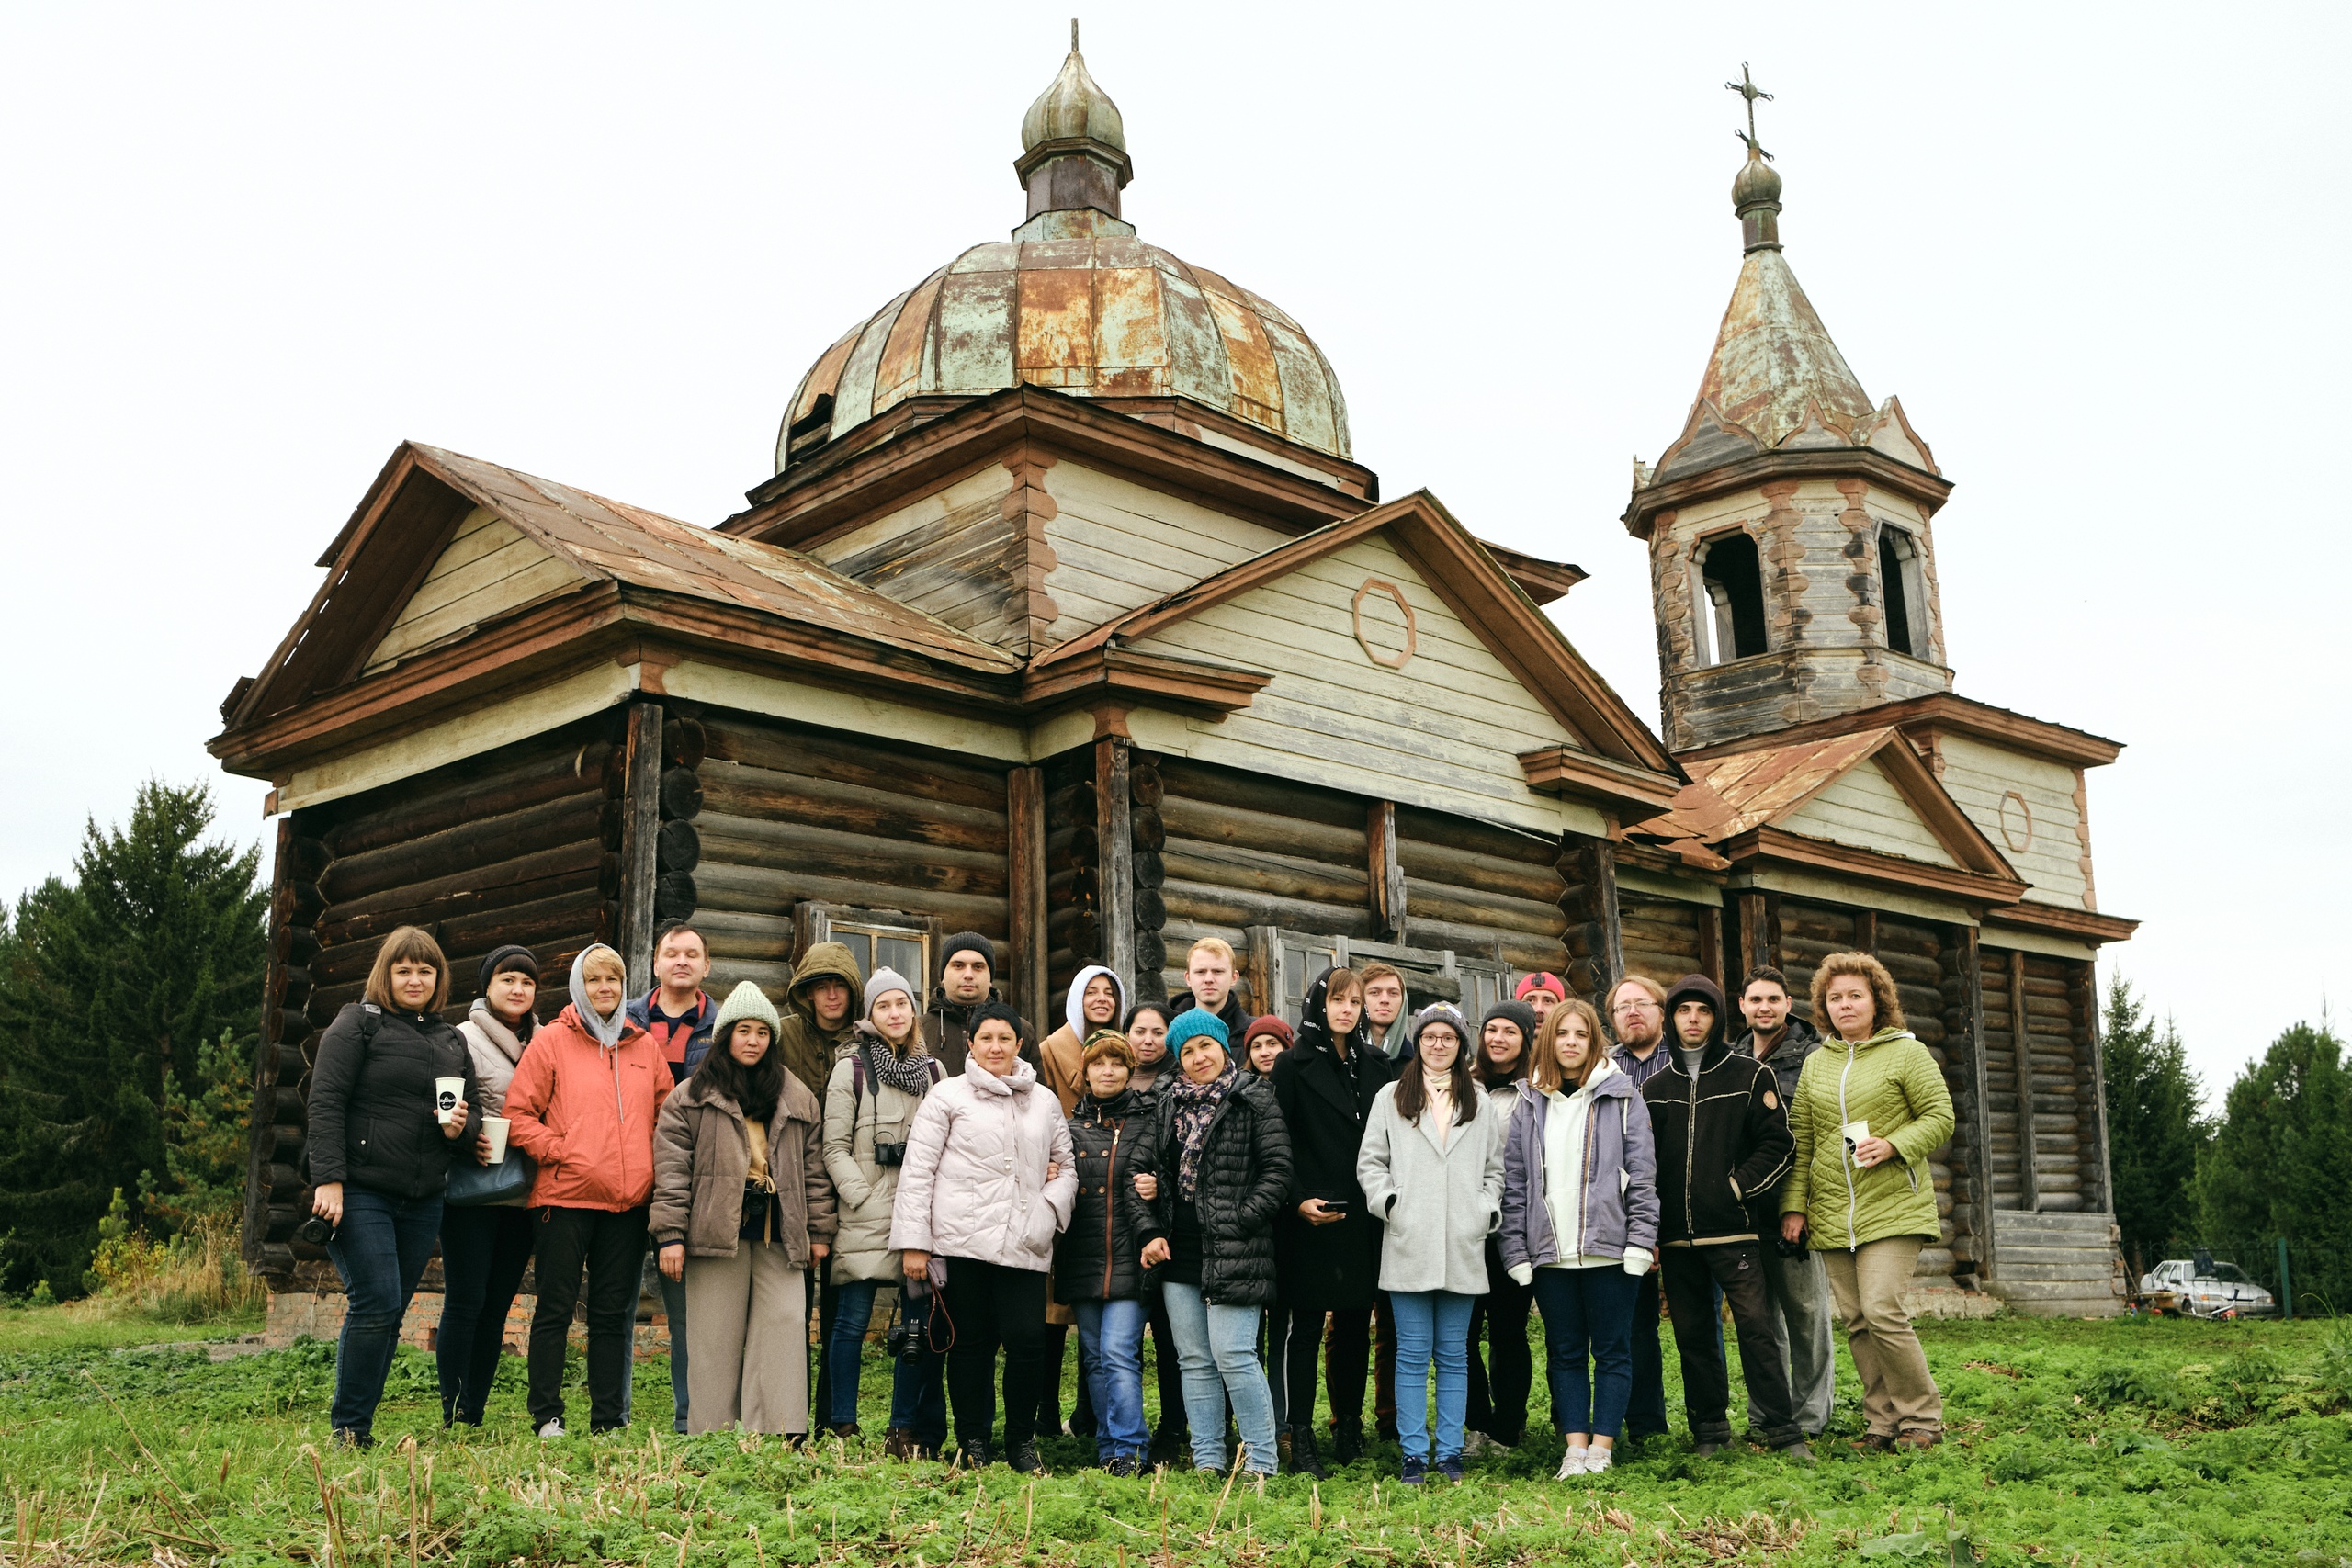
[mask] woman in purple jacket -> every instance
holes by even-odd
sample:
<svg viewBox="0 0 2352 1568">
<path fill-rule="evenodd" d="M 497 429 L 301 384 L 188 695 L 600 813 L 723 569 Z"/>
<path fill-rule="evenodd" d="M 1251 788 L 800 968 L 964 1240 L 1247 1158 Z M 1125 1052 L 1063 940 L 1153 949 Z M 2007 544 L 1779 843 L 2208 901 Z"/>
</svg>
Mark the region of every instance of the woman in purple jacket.
<svg viewBox="0 0 2352 1568">
<path fill-rule="evenodd" d="M 1653 1265 L 1658 1224 L 1655 1148 L 1647 1109 L 1626 1074 L 1609 1059 L 1595 1010 L 1580 999 L 1555 1005 L 1539 1026 L 1529 1091 L 1521 1094 L 1506 1134 L 1505 1179 L 1499 1250 L 1510 1275 L 1523 1285 L 1532 1283 L 1544 1325 L 1553 1414 L 1567 1442 L 1558 1477 L 1606 1472 L 1632 1391 L 1631 1336 L 1638 1282 Z"/>
</svg>

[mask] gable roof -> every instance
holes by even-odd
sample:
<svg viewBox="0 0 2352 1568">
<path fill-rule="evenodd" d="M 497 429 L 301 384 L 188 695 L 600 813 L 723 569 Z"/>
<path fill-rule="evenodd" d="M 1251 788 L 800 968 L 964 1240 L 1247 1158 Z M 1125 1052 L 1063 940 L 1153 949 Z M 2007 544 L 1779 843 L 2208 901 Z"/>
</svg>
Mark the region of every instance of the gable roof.
<svg viewBox="0 0 2352 1568">
<path fill-rule="evenodd" d="M 232 729 L 345 683 L 356 675 L 461 523 L 477 507 L 487 509 L 581 575 L 575 592 L 615 583 L 757 612 L 823 632 L 854 637 L 988 675 L 1011 675 L 1021 668 L 1017 658 L 789 550 L 700 528 L 647 510 L 436 447 L 409 441 L 399 447 L 320 561 L 329 577 L 256 680 L 242 683 L 222 712 Z"/>
<path fill-rule="evenodd" d="M 1634 836 L 1716 846 L 1761 829 L 1781 829 L 1837 782 L 1873 760 L 1957 867 L 1969 874 L 2014 882 L 2019 878 L 2004 855 L 1942 786 L 1898 729 L 1881 728 L 1773 746 L 1713 753 L 1690 764 L 1692 779 L 1666 813 L 1628 829 Z"/>
<path fill-rule="evenodd" d="M 1684 776 L 1662 743 L 1589 665 L 1494 558 L 1426 489 L 1326 525 L 1125 614 L 1037 656 L 1031 663 L 1032 678 L 1062 664 L 1139 641 L 1168 626 L 1237 597 L 1384 529 L 1429 586 L 1547 710 L 1604 758 L 1670 778 Z"/>
</svg>

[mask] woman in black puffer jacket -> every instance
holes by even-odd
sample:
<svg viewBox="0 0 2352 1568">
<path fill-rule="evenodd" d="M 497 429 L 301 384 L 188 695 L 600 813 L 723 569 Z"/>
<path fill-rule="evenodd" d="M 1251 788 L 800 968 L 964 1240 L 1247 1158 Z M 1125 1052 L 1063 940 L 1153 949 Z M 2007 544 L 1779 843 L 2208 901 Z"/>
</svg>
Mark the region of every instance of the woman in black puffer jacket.
<svg viewBox="0 0 2352 1568">
<path fill-rule="evenodd" d="M 1086 1088 L 1069 1118 L 1079 1185 L 1072 1220 L 1057 1240 L 1054 1277 L 1057 1298 L 1075 1309 L 1083 1351 L 1081 1367 L 1091 1396 L 1099 1461 L 1113 1475 L 1134 1475 L 1142 1469 L 1148 1436 L 1143 1418 L 1140 1349 L 1147 1317 L 1140 1234 L 1145 1201 L 1135 1180 L 1152 1122 L 1152 1101 L 1130 1087 L 1136 1054 L 1124 1033 L 1105 1028 L 1090 1034 L 1082 1047 L 1081 1077 Z"/>
<path fill-rule="evenodd" d="M 1195 1467 L 1217 1472 L 1226 1469 L 1224 1436 L 1228 1398 L 1244 1444 L 1244 1465 L 1256 1474 L 1272 1474 L 1277 1455 L 1271 1393 L 1255 1349 L 1261 1310 L 1277 1298 L 1273 1221 L 1290 1199 L 1291 1160 L 1287 1130 L 1267 1081 L 1242 1073 L 1228 1049 L 1223 1022 L 1197 1008 L 1171 1021 L 1167 1038 L 1180 1071 L 1159 1090 L 1145 1167 L 1156 1179 L 1156 1197 L 1144 1213 L 1142 1263 L 1158 1273 L 1179 1353 Z"/>
<path fill-rule="evenodd" d="M 331 1430 L 338 1442 L 368 1447 L 404 1313 L 438 1240 L 447 1174 L 453 1160 L 486 1153 L 465 1134 L 479 1122 L 480 1089 L 464 1037 L 437 1014 L 449 994 L 447 961 L 429 932 L 405 926 L 391 932 L 374 960 L 362 1001 L 345 1006 L 321 1039 L 308 1092 L 306 1158 L 313 1212 L 334 1228 L 326 1247 L 345 1291 L 347 1304 L 338 1346 Z M 443 1106 L 438 1087 L 444 1080 L 456 1090 Z"/>
</svg>

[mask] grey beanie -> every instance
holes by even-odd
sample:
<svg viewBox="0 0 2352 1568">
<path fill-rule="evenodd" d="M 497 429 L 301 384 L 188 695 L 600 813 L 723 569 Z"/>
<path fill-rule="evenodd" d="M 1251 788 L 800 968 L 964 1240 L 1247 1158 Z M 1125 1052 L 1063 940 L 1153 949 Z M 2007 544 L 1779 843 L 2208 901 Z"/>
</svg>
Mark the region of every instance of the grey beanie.
<svg viewBox="0 0 2352 1568">
<path fill-rule="evenodd" d="M 911 984 L 895 971 L 886 966 L 876 968 L 867 979 L 864 990 L 864 1017 L 870 1021 L 876 1005 L 881 998 L 893 991 L 905 992 L 912 1002 L 918 1000 L 917 994 Z"/>
<path fill-rule="evenodd" d="M 781 1032 L 781 1021 L 775 1007 L 755 982 L 745 980 L 738 984 L 721 1005 L 712 1024 L 712 1040 L 715 1046 L 725 1048 L 734 1023 L 747 1020 L 760 1021 L 767 1027 L 772 1041 Z"/>
</svg>

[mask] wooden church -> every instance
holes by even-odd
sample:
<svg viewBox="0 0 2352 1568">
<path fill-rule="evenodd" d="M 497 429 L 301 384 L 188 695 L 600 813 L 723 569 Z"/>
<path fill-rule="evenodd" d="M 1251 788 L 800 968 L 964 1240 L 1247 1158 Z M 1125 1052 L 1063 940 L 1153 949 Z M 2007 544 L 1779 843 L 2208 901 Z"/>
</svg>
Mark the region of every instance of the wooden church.
<svg viewBox="0 0 2352 1568">
<path fill-rule="evenodd" d="M 797 954 L 820 939 L 928 976 L 944 933 L 969 927 L 995 940 L 1002 988 L 1033 1019 L 1052 1019 L 1077 967 L 1107 963 L 1146 990 L 1175 987 L 1192 939 L 1219 934 L 1240 953 L 1253 1005 L 1288 1012 L 1323 964 L 1388 960 L 1416 994 L 1478 1009 L 1535 969 L 1597 997 L 1619 976 L 1783 966 L 1800 993 L 1822 953 L 1859 946 L 1883 957 L 1954 1091 L 1961 1128 L 1935 1168 L 1947 1233 L 1920 1260 L 1921 1285 L 1992 1290 L 2026 1311 L 2114 1310 L 2092 961 L 2132 925 L 2095 909 L 2084 780 L 2118 745 L 1952 693 L 1929 524 L 1951 489 L 1896 401 L 1870 402 L 1796 283 L 1777 241 L 1779 178 L 1753 154 L 1734 187 L 1747 249 L 1715 351 L 1683 433 L 1637 480 L 1623 523 L 1648 548 L 1664 673 L 1662 739 L 1596 675 L 1544 611 L 1584 573 L 1482 542 L 1427 491 L 1387 502 L 1353 454 L 1338 377 L 1296 321 L 1263 298 L 1143 241 L 1120 214 L 1131 166 L 1120 116 L 1074 48 L 1022 125 L 1025 220 L 896 296 L 820 355 L 784 412 L 774 471 L 737 515 L 706 528 L 432 446 L 402 445 L 320 558 L 325 581 L 261 673 L 236 682 L 212 750 L 229 770 L 273 784 L 276 886 L 246 1227 L 247 1259 L 281 1288 L 333 1289 L 322 1254 L 295 1239 L 309 1062 L 392 927 L 426 925 L 451 957 L 461 1010 L 478 958 L 509 941 L 538 949 L 553 983 L 585 942 L 612 942 L 643 986 L 657 921 L 690 915 L 710 939 L 717 987 L 748 977 L 781 994 Z"/>
</svg>

